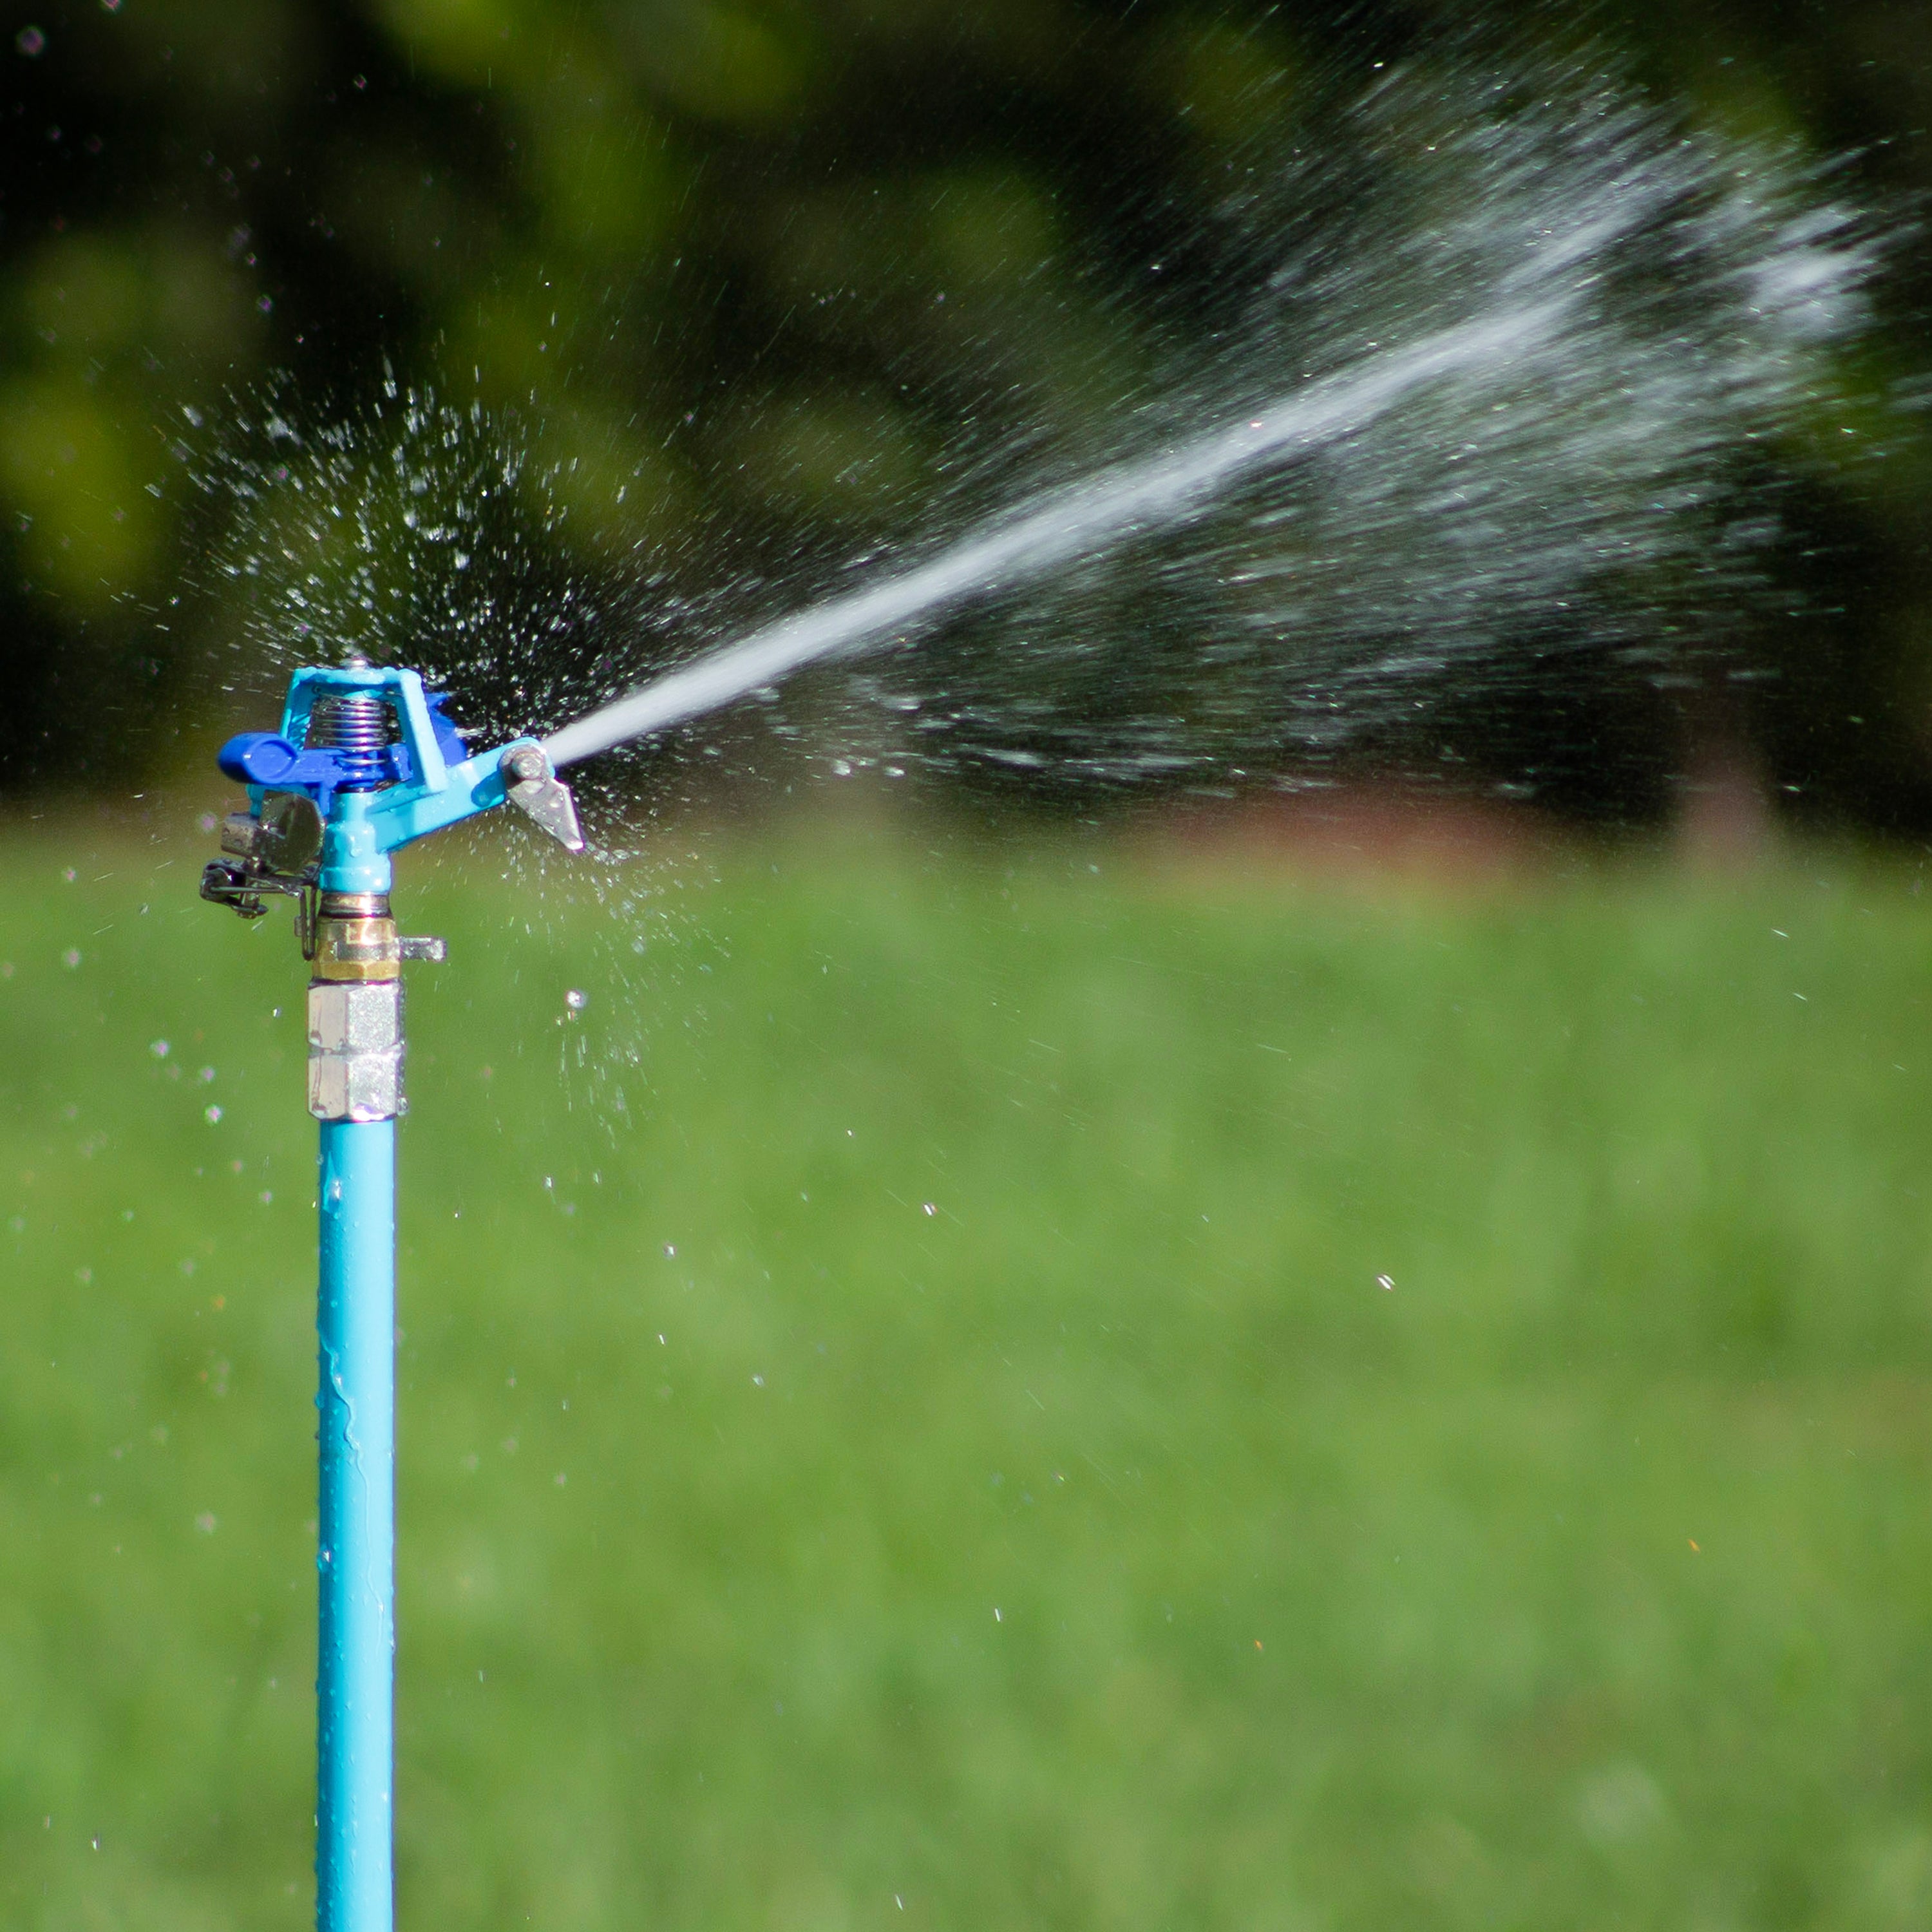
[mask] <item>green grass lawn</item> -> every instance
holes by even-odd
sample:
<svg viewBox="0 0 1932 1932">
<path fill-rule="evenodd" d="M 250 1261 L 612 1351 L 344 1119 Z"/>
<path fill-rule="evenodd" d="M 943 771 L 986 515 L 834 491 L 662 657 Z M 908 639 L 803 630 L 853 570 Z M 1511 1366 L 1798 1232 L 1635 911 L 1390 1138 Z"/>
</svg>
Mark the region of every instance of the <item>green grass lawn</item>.
<svg viewBox="0 0 1932 1932">
<path fill-rule="evenodd" d="M 1182 890 L 1090 847 L 964 852 L 856 836 L 743 842 L 658 868 L 642 914 L 528 896 L 471 860 L 413 862 L 404 926 L 448 934 L 451 962 L 412 980 L 412 1113 L 403 1132 L 400 1904 L 412 1928 L 1918 1928 L 1932 1918 L 1932 917 L 1911 876 L 1820 861 L 1721 892 L 1616 873 L 1456 905 L 1229 882 Z M 252 931 L 193 898 L 197 850 L 78 828 L 16 831 L 0 863 L 0 1923 L 25 1929 L 296 1928 L 310 1915 L 313 1559 L 312 1126 L 302 1108 L 301 970 L 281 914 Z"/>
</svg>

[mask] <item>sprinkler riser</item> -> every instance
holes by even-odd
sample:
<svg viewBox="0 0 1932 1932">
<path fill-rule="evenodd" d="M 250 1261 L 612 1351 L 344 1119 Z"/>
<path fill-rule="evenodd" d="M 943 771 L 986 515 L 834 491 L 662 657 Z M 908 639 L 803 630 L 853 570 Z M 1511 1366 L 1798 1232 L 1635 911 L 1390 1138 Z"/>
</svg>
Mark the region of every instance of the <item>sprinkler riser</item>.
<svg viewBox="0 0 1932 1932">
<path fill-rule="evenodd" d="M 392 1932 L 394 1603 L 394 1249 L 395 1121 L 387 1119 L 324 1120 L 319 1153 L 318 1420 L 316 1924 L 319 1932 Z"/>
<path fill-rule="evenodd" d="M 393 1932 L 395 1306 L 394 1226 L 396 1118 L 406 1108 L 401 951 L 390 908 L 388 860 L 332 821 L 325 829 L 322 862 L 304 950 L 313 954 L 308 996 L 308 1110 L 320 1120 L 318 1278 L 318 1638 L 316 1861 L 317 1932 Z M 352 807 L 358 795 L 344 791 L 334 802 Z"/>
<path fill-rule="evenodd" d="M 508 802 L 572 850 L 583 849 L 572 800 L 539 746 L 524 739 L 474 758 L 415 673 L 356 665 L 295 674 L 279 733 L 245 733 L 222 748 L 221 770 L 250 787 L 250 810 L 230 814 L 222 829 L 222 856 L 204 869 L 202 896 L 254 919 L 267 893 L 296 898 L 297 936 L 314 974 L 307 993 L 308 1111 L 319 1120 L 319 1438 L 316 1916 L 319 1932 L 392 1932 L 394 1598 L 395 1120 L 405 1109 L 403 963 L 445 957 L 442 940 L 400 937 L 390 905 L 392 851 L 421 836 Z"/>
</svg>

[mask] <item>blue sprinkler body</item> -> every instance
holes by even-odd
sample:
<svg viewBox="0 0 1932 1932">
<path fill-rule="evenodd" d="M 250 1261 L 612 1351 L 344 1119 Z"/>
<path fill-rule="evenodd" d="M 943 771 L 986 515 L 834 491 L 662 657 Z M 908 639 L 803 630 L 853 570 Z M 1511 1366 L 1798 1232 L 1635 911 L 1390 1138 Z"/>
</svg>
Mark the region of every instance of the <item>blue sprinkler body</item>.
<svg viewBox="0 0 1932 1932">
<path fill-rule="evenodd" d="M 224 821 L 222 857 L 205 868 L 202 895 L 254 919 L 270 893 L 297 899 L 296 932 L 313 970 L 308 1001 L 308 1107 L 320 1123 L 318 1322 L 320 1499 L 318 1522 L 317 1924 L 321 1932 L 391 1932 L 393 1926 L 393 1700 L 394 1640 L 394 1232 L 396 1118 L 404 1111 L 401 962 L 443 957 L 442 941 L 399 938 L 390 912 L 391 853 L 416 838 L 508 802 L 573 851 L 583 848 L 572 800 L 536 742 L 526 737 L 474 757 L 416 672 L 356 664 L 294 674 L 279 732 L 242 734 L 220 748 L 220 769 L 248 788 L 249 807 Z"/>
</svg>

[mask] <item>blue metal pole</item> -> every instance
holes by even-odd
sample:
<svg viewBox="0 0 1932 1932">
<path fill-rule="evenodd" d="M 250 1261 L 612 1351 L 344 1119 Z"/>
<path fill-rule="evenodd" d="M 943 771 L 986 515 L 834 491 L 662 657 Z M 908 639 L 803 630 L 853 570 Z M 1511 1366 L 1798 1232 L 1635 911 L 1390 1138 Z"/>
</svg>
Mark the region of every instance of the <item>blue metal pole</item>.
<svg viewBox="0 0 1932 1932">
<path fill-rule="evenodd" d="M 390 914 L 391 861 L 377 847 L 365 813 L 371 794 L 339 794 L 324 829 L 316 910 L 309 942 L 315 976 L 309 992 L 310 1109 L 320 1120 L 319 1440 L 316 1915 L 317 1932 L 393 1932 L 394 1589 L 395 1118 L 402 1105 L 400 950 Z"/>
<path fill-rule="evenodd" d="M 324 1120 L 320 1126 L 320 1431 L 317 1901 L 318 1932 L 390 1932 L 393 1924 L 393 1681 L 394 1641 L 394 1120 Z"/>
<path fill-rule="evenodd" d="M 417 838 L 508 802 L 573 852 L 584 847 L 572 798 L 538 744 L 524 738 L 474 758 L 416 672 L 352 662 L 338 670 L 299 669 L 292 678 L 280 733 L 243 733 L 222 747 L 220 768 L 250 788 L 249 808 L 224 820 L 221 857 L 204 868 L 201 894 L 251 919 L 262 915 L 264 894 L 291 894 L 302 902 L 297 928 L 314 974 L 308 992 L 308 1109 L 320 1123 L 319 1449 L 316 1875 L 318 1932 L 393 1932 L 394 1576 L 395 1119 L 404 1107 L 402 962 L 442 958 L 440 940 L 400 938 L 391 911 L 392 852 Z"/>
</svg>

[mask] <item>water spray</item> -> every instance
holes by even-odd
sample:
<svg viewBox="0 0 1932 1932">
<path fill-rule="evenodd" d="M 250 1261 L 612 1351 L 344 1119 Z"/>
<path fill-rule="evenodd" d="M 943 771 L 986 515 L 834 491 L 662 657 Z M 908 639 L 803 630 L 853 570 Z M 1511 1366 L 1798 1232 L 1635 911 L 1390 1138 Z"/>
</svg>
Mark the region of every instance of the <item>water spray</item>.
<svg viewBox="0 0 1932 1932">
<path fill-rule="evenodd" d="M 274 895 L 296 901 L 296 932 L 312 973 L 307 998 L 308 1110 L 320 1120 L 319 1438 L 316 1921 L 320 1932 L 389 1932 L 393 1923 L 393 1702 L 394 1634 L 394 1121 L 404 1108 L 402 963 L 444 958 L 442 940 L 399 937 L 390 903 L 392 852 L 416 839 L 507 802 L 573 852 L 584 848 L 572 796 L 538 742 L 524 737 L 475 757 L 417 673 L 356 662 L 343 668 L 295 672 L 279 731 L 243 733 L 220 749 L 220 770 L 248 787 L 250 806 L 225 820 L 220 857 L 205 868 L 201 894 L 253 920 Z"/>
<path fill-rule="evenodd" d="M 366 664 L 296 672 L 279 733 L 248 733 L 223 748 L 220 768 L 250 790 L 202 880 L 203 894 L 253 919 L 272 895 L 292 896 L 310 985 L 308 1106 L 321 1123 L 318 1924 L 324 1932 L 392 1932 L 394 1120 L 404 1108 L 402 962 L 443 956 L 440 940 L 399 938 L 390 908 L 391 854 L 416 839 L 508 802 L 572 850 L 583 844 L 560 768 L 676 728 L 805 668 L 930 640 L 942 626 L 1002 598 L 1072 592 L 1095 562 L 1192 529 L 1178 568 L 1225 601 L 1190 655 L 1190 684 L 1151 695 L 1152 731 L 1204 735 L 1130 736 L 1126 771 L 1166 772 L 1243 744 L 1334 748 L 1348 731 L 1407 718 L 1420 676 L 1479 672 L 1513 640 L 1548 638 L 1654 665 L 1659 639 L 1705 628 L 1756 586 L 1768 519 L 1751 488 L 1758 455 L 1812 423 L 1835 382 L 1822 352 L 1857 333 L 1875 254 L 1859 223 L 1784 170 L 1605 99 L 1498 118 L 1502 97 L 1485 70 L 1460 116 L 1436 69 L 1417 70 L 1427 100 L 1377 86 L 1361 128 L 1400 163 L 1351 218 L 1376 246 L 1290 252 L 1240 330 L 1206 401 L 1132 427 L 1114 462 L 1018 496 L 1008 508 L 624 692 L 554 730 L 474 757 L 417 673 Z M 278 649 L 290 618 L 350 638 L 380 610 L 450 650 L 486 641 L 489 660 L 574 635 L 583 609 L 498 610 L 469 566 L 485 496 L 514 498 L 518 458 L 456 461 L 483 419 L 442 412 L 411 393 L 391 461 L 362 463 L 348 428 L 304 442 L 276 412 L 266 419 L 271 454 L 223 473 L 252 510 L 228 575 L 283 582 L 262 636 Z M 1058 698 L 1057 742 L 1108 750 L 1108 728 Z M 448 461 L 452 514 L 425 520 L 392 493 L 427 490 Z M 1137 614 L 1122 637 L 1113 682 L 1130 691 L 1148 642 Z M 976 708 L 1024 722 L 1003 660 Z M 314 574 L 311 556 L 337 556 L 345 527 L 357 545 L 340 591 Z M 1090 664 L 1085 634 L 1059 658 L 1077 694 Z M 949 698 L 920 723 L 945 730 L 976 710 Z M 1304 172 L 1289 184 L 1312 207 L 1336 184 Z M 1012 655 L 1054 663 L 1052 626 Z M 1415 130 L 1442 126 L 1426 179 Z M 399 557 L 409 584 L 378 583 Z"/>
</svg>

